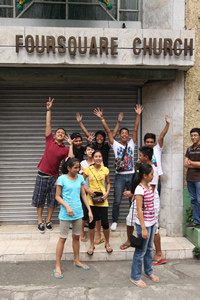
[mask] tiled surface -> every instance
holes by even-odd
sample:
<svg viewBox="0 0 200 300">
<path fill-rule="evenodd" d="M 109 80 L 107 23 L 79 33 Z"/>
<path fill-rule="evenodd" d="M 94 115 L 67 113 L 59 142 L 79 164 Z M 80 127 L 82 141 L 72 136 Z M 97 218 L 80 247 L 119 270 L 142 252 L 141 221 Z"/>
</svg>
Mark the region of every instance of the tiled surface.
<svg viewBox="0 0 200 300">
<path fill-rule="evenodd" d="M 7 261 L 11 262 L 24 261 L 55 260 L 56 245 L 59 235 L 59 226 L 54 224 L 54 230 L 51 232 L 46 232 L 45 234 L 41 234 L 37 231 L 37 227 L 34 225 L 0 225 L 0 261 Z M 94 256 L 88 256 L 86 252 L 89 247 L 89 240 L 85 243 L 81 242 L 80 249 L 80 259 L 86 261 L 95 261 L 118 260 L 131 260 L 133 255 L 134 249 L 131 247 L 125 250 L 120 250 L 120 246 L 126 239 L 126 229 L 125 225 L 120 225 L 116 232 L 111 232 L 110 237 L 110 243 L 113 250 L 113 254 L 108 254 L 105 249 L 105 243 L 95 246 Z M 161 229 L 161 233 L 162 237 L 161 240 L 163 253 L 166 258 L 177 259 L 192 258 L 192 251 L 194 247 L 185 237 L 167 237 L 165 229 Z M 65 260 L 73 260 L 72 241 L 71 231 L 66 242 L 62 259 Z M 88 232 L 85 233 L 88 239 Z"/>
</svg>

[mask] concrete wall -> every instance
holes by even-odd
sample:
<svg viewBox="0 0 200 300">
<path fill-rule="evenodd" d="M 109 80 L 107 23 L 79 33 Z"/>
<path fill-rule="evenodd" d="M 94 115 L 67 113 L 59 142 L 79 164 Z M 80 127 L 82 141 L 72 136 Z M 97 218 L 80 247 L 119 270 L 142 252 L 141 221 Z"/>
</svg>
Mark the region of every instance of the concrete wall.
<svg viewBox="0 0 200 300">
<path fill-rule="evenodd" d="M 147 0 L 143 0 L 143 28 L 154 29 L 173 29 L 175 30 L 184 29 L 185 21 L 185 0 L 150 0 L 152 1 Z"/>
<path fill-rule="evenodd" d="M 183 134 L 184 112 L 184 72 L 177 72 L 176 80 L 172 82 L 159 82 L 146 84 L 143 88 L 142 96 L 144 108 L 142 126 L 142 137 L 147 132 L 151 132 L 155 133 L 158 139 L 160 133 L 165 125 L 165 113 L 169 114 L 171 121 L 169 131 L 165 137 L 162 158 L 162 162 L 164 175 L 162 177 L 161 206 L 161 212 L 160 225 L 167 229 L 167 234 L 170 236 L 182 236 L 183 212 Z"/>
<path fill-rule="evenodd" d="M 200 92 L 200 1 L 188 0 L 186 2 L 186 29 L 191 30 L 191 29 L 195 30 L 195 45 L 196 43 L 195 50 L 195 63 L 194 67 L 189 70 L 186 74 L 185 85 L 185 104 L 184 127 L 184 153 L 186 149 L 191 143 L 189 132 L 194 127 L 200 127 L 200 102 L 199 98 Z"/>
</svg>

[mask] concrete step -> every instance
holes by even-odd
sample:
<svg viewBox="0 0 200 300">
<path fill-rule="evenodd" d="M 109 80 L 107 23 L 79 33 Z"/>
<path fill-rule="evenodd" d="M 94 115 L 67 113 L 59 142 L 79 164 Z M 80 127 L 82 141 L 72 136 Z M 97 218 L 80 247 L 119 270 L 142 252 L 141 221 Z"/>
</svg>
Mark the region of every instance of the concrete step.
<svg viewBox="0 0 200 300">
<path fill-rule="evenodd" d="M 59 234 L 59 224 L 54 224 L 53 227 L 53 231 L 45 231 L 45 234 L 41 234 L 38 230 L 36 225 L 6 225 L 2 224 L 0 227 L 0 240 L 6 240 L 10 239 L 21 240 L 19 239 L 29 240 L 27 239 L 34 240 L 36 239 L 41 240 L 39 239 L 45 240 L 43 239 L 57 238 Z M 117 228 L 115 231 L 111 231 L 110 234 L 111 237 L 120 237 L 124 239 L 126 239 L 126 225 L 123 223 L 119 223 Z M 166 236 L 166 229 L 162 228 L 160 230 L 160 235 L 162 236 Z M 86 227 L 85 229 L 86 233 L 88 230 Z"/>
<path fill-rule="evenodd" d="M 56 246 L 59 235 L 59 225 L 55 225 L 52 232 L 47 231 L 43 234 L 40 234 L 37 230 L 36 225 L 0 225 L 0 261 L 6 262 L 32 261 L 51 260 L 55 260 Z M 121 244 L 126 241 L 126 227 L 124 224 L 120 224 L 115 232 L 111 232 L 110 237 L 110 244 L 113 249 L 113 253 L 109 254 L 105 251 L 105 243 L 95 246 L 94 256 L 87 255 L 87 251 L 89 247 L 89 241 L 85 242 L 86 243 L 81 242 L 80 249 L 80 259 L 83 261 L 131 260 L 133 256 L 134 248 L 129 247 L 128 249 L 124 250 L 119 249 Z M 192 251 L 195 246 L 184 237 L 166 237 L 166 231 L 161 229 L 162 236 L 161 241 L 163 254 L 166 259 L 179 259 L 192 258 L 193 256 Z M 73 260 L 72 241 L 72 235 L 70 230 L 69 236 L 66 242 L 62 259 L 65 260 Z M 88 239 L 88 232 L 86 232 L 86 236 Z"/>
</svg>

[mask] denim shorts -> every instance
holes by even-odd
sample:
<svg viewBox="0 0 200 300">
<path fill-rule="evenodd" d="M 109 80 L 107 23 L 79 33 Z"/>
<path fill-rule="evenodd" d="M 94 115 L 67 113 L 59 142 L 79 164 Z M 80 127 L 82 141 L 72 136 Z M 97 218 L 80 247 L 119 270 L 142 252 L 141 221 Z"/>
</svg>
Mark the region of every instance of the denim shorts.
<svg viewBox="0 0 200 300">
<path fill-rule="evenodd" d="M 47 206 L 50 207 L 54 208 L 57 207 L 58 203 L 55 199 L 56 190 L 55 183 L 57 179 L 56 177 L 50 176 L 45 176 L 37 175 L 36 180 L 35 187 L 32 199 L 32 206 L 37 207 L 44 207 L 46 199 L 47 199 Z"/>
</svg>

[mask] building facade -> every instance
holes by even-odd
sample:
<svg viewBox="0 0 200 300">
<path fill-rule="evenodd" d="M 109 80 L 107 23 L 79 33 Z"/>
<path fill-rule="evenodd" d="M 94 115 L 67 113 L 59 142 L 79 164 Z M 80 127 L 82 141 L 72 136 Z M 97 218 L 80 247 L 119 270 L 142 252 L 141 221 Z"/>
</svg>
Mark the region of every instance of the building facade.
<svg viewBox="0 0 200 300">
<path fill-rule="evenodd" d="M 1 138 L 2 144 L 1 148 L 0 199 L 1 210 L 0 221 L 7 222 L 21 222 L 30 223 L 36 220 L 35 210 L 30 206 L 37 165 L 44 150 L 45 102 L 49 95 L 55 98 L 52 124 L 54 129 L 61 125 L 65 127 L 69 133 L 80 130 L 75 119 L 75 111 L 80 111 L 84 117 L 83 121 L 91 132 L 102 127 L 92 113 L 94 107 L 98 106 L 102 107 L 109 125 L 113 129 L 120 111 L 124 112 L 123 126 L 133 129 L 135 116 L 133 106 L 141 102 L 144 108 L 137 147 L 143 143 L 142 138 L 146 132 L 154 132 L 157 138 L 165 125 L 165 114 L 169 114 L 171 121 L 170 128 L 165 140 L 162 158 L 164 174 L 162 178 L 161 207 L 161 226 L 166 228 L 168 236 L 181 236 L 183 232 L 183 157 L 184 135 L 184 109 L 185 101 L 184 80 L 186 72 L 194 65 L 195 49 L 195 35 L 193 30 L 185 30 L 185 1 L 147 1 L 112 1 L 113 8 L 108 10 L 104 4 L 94 0 L 92 1 L 63 1 L 64 9 L 53 10 L 52 14 L 57 14 L 55 19 L 39 19 L 37 3 L 27 3 L 22 12 L 12 11 L 13 15 L 8 18 L 1 15 L 0 40 Z M 128 203 L 124 198 L 121 210 L 121 221 L 124 221 L 128 210 Z M 110 160 L 111 178 L 113 182 L 114 173 L 111 153 Z M 83 8 L 84 4 L 88 9 L 88 14 Z M 110 201 L 111 206 L 113 201 L 111 192 Z"/>
</svg>

